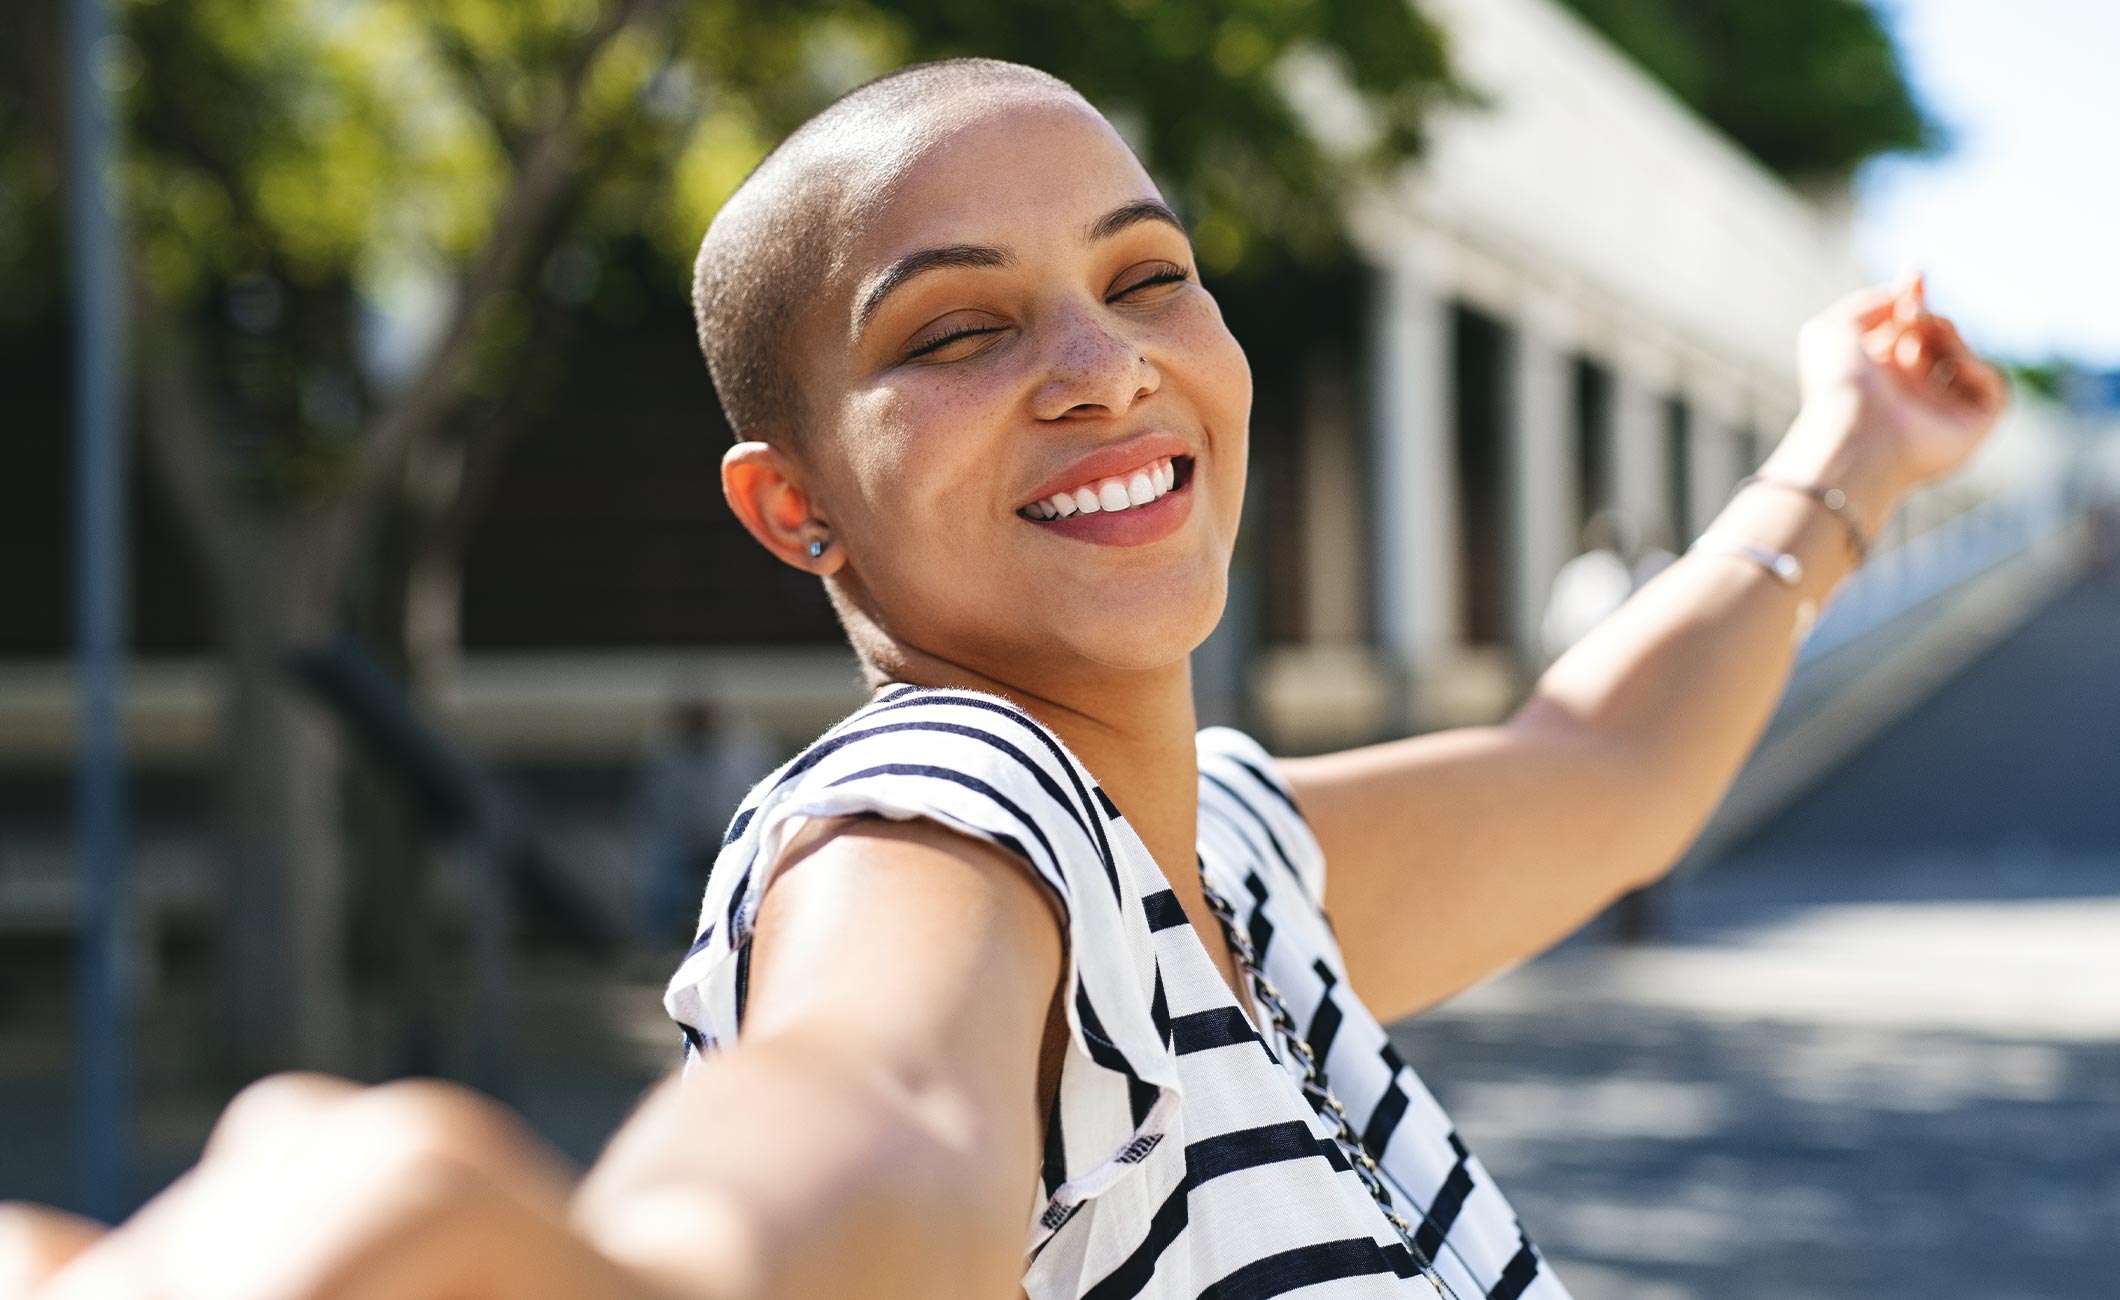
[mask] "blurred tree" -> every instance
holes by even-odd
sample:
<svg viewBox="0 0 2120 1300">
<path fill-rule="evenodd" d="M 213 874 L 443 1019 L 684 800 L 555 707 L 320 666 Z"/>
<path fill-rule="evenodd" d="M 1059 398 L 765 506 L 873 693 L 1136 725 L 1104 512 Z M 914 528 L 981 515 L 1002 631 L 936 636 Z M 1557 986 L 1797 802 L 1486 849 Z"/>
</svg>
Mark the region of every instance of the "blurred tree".
<svg viewBox="0 0 2120 1300">
<path fill-rule="evenodd" d="M 1457 95 L 1439 33 L 1402 0 L 937 0 L 892 4 L 818 0 L 125 0 L 125 37 L 106 52 L 104 75 L 125 106 L 134 306 L 149 456 L 207 575 L 230 675 L 225 732 L 228 852 L 222 925 L 225 1044 L 237 1069 L 346 1064 L 340 765 L 332 734 L 286 690 L 281 658 L 353 621 L 387 646 L 414 694 L 429 697 L 447 681 L 457 648 L 458 553 L 513 426 L 558 369 L 568 331 L 637 313 L 644 295 L 683 297 L 692 250 L 711 215 L 773 141 L 839 91 L 911 59 L 972 52 L 1032 62 L 1070 80 L 1113 115 L 1189 217 L 1210 273 L 1333 254 L 1341 237 L 1330 193 L 1417 150 L 1429 109 Z M 0 113 L 0 178 L 22 182 L 26 203 L 0 195 L 0 253 L 51 302 L 54 220 L 34 209 L 55 190 L 56 91 L 19 41 L 6 66 L 31 95 Z M 426 873 L 403 815 L 375 833 L 370 898 L 417 916 Z M 36 0 L 16 30 L 55 40 L 57 0 Z M 647 285 L 629 271 L 643 245 L 658 252 L 667 277 Z"/>
<path fill-rule="evenodd" d="M 1916 100 L 1892 39 L 1865 0 L 1787 0 L 1770 4 L 1734 0 L 1562 0 L 1706 119 L 1783 177 L 1805 184 L 1844 182 L 1863 161 L 1886 152 L 1934 152 L 1944 144 L 1944 132 Z"/>
</svg>

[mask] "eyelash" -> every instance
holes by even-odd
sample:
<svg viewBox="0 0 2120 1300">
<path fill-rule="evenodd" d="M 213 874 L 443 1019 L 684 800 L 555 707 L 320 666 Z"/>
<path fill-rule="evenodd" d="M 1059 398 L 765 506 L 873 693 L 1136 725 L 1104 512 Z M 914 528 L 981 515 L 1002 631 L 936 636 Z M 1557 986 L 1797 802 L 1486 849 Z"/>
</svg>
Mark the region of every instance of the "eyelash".
<svg viewBox="0 0 2120 1300">
<path fill-rule="evenodd" d="M 945 333 L 908 353 L 905 359 L 912 360 L 936 350 L 957 339 L 967 336 L 994 332 L 993 327 L 966 326 Z M 1117 296 L 1122 296 L 1152 285 L 1190 281 L 1190 272 L 1184 268 L 1172 266 L 1165 270 L 1144 278 L 1129 286 Z"/>
</svg>

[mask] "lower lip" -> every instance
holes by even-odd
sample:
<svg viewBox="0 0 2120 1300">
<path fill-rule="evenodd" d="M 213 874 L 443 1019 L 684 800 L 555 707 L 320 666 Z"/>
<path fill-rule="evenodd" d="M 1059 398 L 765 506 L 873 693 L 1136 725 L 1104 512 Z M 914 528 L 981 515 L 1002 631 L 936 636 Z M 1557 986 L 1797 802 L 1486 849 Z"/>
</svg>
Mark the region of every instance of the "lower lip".
<svg viewBox="0 0 2120 1300">
<path fill-rule="evenodd" d="M 1147 504 L 1116 512 L 1081 513 L 1050 521 L 1026 521 L 1030 526 L 1074 539 L 1102 545 L 1129 547 L 1146 545 L 1165 538 L 1180 527 L 1191 511 L 1192 480 L 1189 476 L 1186 482 Z"/>
</svg>

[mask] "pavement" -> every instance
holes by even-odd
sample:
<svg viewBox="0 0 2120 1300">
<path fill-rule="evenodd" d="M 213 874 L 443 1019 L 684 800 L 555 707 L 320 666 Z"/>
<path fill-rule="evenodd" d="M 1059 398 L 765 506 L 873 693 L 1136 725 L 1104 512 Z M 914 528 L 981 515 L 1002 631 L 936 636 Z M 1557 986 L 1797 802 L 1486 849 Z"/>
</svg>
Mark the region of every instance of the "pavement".
<svg viewBox="0 0 2120 1300">
<path fill-rule="evenodd" d="M 1578 1300 L 1798 1300 L 1857 1297 L 1873 1300 L 2103 1300 L 2120 1292 L 2120 762 L 2120 579 L 2087 577 L 1725 858 L 1660 889 L 1664 922 L 1654 942 L 1616 947 L 1591 932 L 1393 1029 L 1394 1041 L 1435 1092 Z"/>
</svg>

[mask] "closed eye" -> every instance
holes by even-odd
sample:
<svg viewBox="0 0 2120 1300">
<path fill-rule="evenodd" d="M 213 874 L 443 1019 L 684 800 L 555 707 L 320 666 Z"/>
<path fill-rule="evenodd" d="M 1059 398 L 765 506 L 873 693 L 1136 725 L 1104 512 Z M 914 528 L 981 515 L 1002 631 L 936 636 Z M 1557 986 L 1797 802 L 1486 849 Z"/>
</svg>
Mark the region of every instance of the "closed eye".
<svg viewBox="0 0 2120 1300">
<path fill-rule="evenodd" d="M 1183 268 L 1173 266 L 1165 270 L 1146 277 L 1122 290 L 1116 296 L 1122 296 L 1153 285 L 1183 282 L 1190 280 L 1190 273 Z"/>
<path fill-rule="evenodd" d="M 999 327 L 983 326 L 964 326 L 946 331 L 935 338 L 923 344 L 906 354 L 906 360 L 912 360 L 932 352 L 955 340 L 969 336 L 999 332 Z"/>
</svg>

